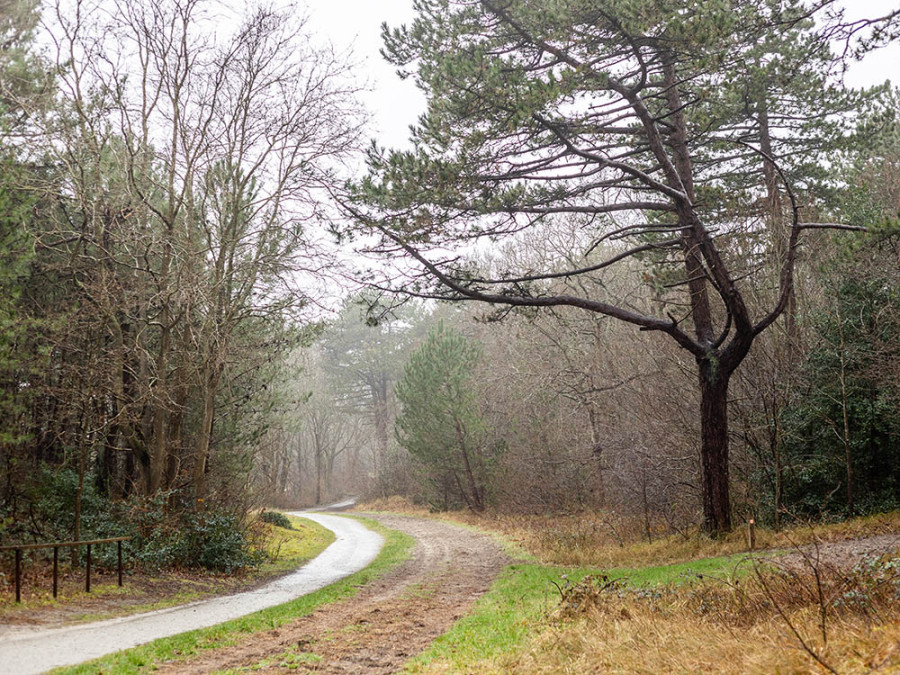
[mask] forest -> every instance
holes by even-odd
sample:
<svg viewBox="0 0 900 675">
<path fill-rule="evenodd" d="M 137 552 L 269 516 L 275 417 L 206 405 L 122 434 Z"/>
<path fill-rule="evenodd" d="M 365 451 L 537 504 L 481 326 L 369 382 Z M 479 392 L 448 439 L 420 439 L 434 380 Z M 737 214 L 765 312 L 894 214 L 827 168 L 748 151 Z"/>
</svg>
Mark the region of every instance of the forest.
<svg viewBox="0 0 900 675">
<path fill-rule="evenodd" d="M 890 511 L 900 505 L 900 92 L 891 82 L 861 91 L 843 81 L 849 64 L 897 40 L 900 11 L 851 23 L 835 2 L 801 0 L 552 2 L 418 2 L 415 22 L 383 30 L 385 58 L 426 93 L 427 105 L 404 150 L 370 141 L 356 67 L 296 12 L 259 4 L 238 12 L 212 0 L 48 3 L 0 1 L 0 544 L 128 535 L 139 561 L 229 568 L 253 562 L 241 537 L 249 514 L 260 507 L 299 508 L 355 496 L 364 501 L 400 496 L 431 509 L 516 514 L 592 514 L 618 537 L 646 540 L 699 530 L 718 537 L 751 520 L 773 527 Z M 209 541 L 221 545 L 213 557 L 196 555 Z"/>
</svg>

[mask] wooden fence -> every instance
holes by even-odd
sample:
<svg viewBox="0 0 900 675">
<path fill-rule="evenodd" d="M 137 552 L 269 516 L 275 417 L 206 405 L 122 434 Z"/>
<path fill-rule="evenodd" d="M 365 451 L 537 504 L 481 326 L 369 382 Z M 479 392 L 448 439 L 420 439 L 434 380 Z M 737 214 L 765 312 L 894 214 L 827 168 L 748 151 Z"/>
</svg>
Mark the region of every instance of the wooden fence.
<svg viewBox="0 0 900 675">
<path fill-rule="evenodd" d="M 86 554 L 86 565 L 85 592 L 91 592 L 91 567 L 92 563 L 91 550 L 92 545 L 116 542 L 117 546 L 117 563 L 118 585 L 123 587 L 123 571 L 122 542 L 131 539 L 131 536 L 114 538 L 42 544 L 23 544 L 0 546 L 0 552 L 9 551 L 15 551 L 15 570 L 14 574 L 15 584 L 16 602 L 21 603 L 21 571 L 22 551 L 49 548 L 53 548 L 53 597 L 57 598 L 58 588 L 58 565 L 60 548 L 70 548 L 85 545 L 87 549 Z"/>
</svg>

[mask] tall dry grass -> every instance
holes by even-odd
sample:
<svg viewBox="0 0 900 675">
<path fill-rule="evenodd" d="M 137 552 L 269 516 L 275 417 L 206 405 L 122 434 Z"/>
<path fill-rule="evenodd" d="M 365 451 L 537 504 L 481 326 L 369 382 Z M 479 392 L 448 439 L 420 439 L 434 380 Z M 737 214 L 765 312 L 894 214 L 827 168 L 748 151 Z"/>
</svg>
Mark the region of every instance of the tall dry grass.
<svg viewBox="0 0 900 675">
<path fill-rule="evenodd" d="M 851 572 L 814 563 L 797 568 L 774 569 L 762 566 L 745 578 L 710 581 L 692 586 L 636 591 L 602 580 L 589 578 L 563 592 L 559 608 L 525 649 L 485 663 L 472 664 L 472 672 L 559 673 L 847 673 L 900 672 L 900 560 L 866 561 Z"/>
</svg>

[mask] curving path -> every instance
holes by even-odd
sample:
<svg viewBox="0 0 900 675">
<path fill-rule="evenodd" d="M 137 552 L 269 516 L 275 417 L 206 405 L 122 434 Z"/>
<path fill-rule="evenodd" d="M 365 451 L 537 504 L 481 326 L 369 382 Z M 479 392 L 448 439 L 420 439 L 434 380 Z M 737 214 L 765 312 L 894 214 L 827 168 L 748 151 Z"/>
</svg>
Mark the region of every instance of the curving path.
<svg viewBox="0 0 900 675">
<path fill-rule="evenodd" d="M 491 536 L 435 520 L 384 514 L 368 514 L 389 528 L 406 532 L 416 540 L 409 559 L 359 590 L 353 597 L 322 606 L 310 614 L 296 618 L 276 628 L 238 637 L 232 646 L 201 651 L 188 659 L 159 664 L 155 672 L 161 675 L 207 675 L 212 672 L 294 673 L 314 672 L 318 675 L 385 675 L 401 670 L 408 659 L 418 654 L 471 610 L 472 605 L 488 588 L 509 560 Z"/>
<path fill-rule="evenodd" d="M 292 514 L 310 519 L 333 531 L 337 539 L 325 551 L 301 568 L 258 589 L 234 595 L 215 598 L 148 613 L 56 629 L 18 628 L 5 634 L 0 646 L 0 674 L 23 675 L 42 672 L 55 667 L 72 665 L 141 644 L 187 631 L 214 625 L 289 601 L 329 585 L 367 566 L 377 555 L 383 544 L 383 538 L 354 519 L 318 513 L 299 512 Z"/>
</svg>

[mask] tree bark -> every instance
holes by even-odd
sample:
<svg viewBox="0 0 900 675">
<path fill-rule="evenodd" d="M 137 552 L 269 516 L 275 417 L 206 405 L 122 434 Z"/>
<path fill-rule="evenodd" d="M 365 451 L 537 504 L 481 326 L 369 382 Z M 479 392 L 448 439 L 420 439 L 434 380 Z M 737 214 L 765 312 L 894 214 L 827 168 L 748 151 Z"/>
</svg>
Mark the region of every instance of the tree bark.
<svg viewBox="0 0 900 675">
<path fill-rule="evenodd" d="M 470 508 L 477 512 L 482 512 L 485 506 L 481 487 L 476 479 L 470 462 L 464 430 L 462 424 L 459 419 L 454 419 L 454 424 L 466 474 L 467 482 L 471 491 L 471 498 Z M 464 496 L 467 493 L 463 490 Z"/>
<path fill-rule="evenodd" d="M 201 428 L 194 460 L 193 478 L 195 502 L 196 508 L 206 499 L 206 468 L 211 442 L 215 413 L 215 403 L 221 371 L 217 365 L 204 373 L 204 402 Z"/>
<path fill-rule="evenodd" d="M 731 529 L 731 519 L 729 485 L 728 404 L 728 387 L 730 373 L 720 372 L 718 360 L 715 356 L 710 356 L 700 362 L 701 416 L 701 464 L 702 470 L 703 530 L 715 534 L 728 533 Z"/>
</svg>

